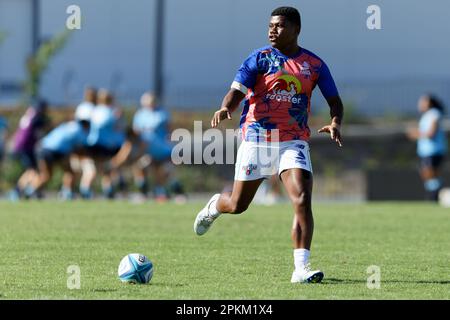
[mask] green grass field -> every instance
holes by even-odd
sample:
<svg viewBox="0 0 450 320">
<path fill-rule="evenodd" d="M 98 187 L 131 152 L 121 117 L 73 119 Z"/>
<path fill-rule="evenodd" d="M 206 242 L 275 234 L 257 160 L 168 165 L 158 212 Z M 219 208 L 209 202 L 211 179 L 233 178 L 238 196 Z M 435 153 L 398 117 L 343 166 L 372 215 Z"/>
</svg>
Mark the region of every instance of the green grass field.
<svg viewBox="0 0 450 320">
<path fill-rule="evenodd" d="M 203 203 L 182 205 L 170 204 L 134 204 L 127 202 L 63 202 L 0 203 L 0 299 L 450 299 L 450 210 L 431 205 L 417 203 L 343 204 L 318 204 L 314 205 L 315 229 L 311 261 L 313 266 L 324 270 L 325 278 L 322 284 L 294 285 L 289 282 L 293 266 L 290 238 L 291 209 L 288 204 L 267 207 L 254 205 L 242 216 L 221 216 L 209 233 L 202 237 L 195 236 L 192 229 L 193 219 Z M 117 267 L 122 257 L 133 252 L 145 253 L 153 262 L 155 267 L 153 279 L 149 285 L 122 284 L 117 277 Z M 79 265 L 81 272 L 81 289 L 67 289 L 67 268 L 71 265 Z M 367 289 L 367 268 L 372 265 L 381 267 L 381 289 Z"/>
</svg>

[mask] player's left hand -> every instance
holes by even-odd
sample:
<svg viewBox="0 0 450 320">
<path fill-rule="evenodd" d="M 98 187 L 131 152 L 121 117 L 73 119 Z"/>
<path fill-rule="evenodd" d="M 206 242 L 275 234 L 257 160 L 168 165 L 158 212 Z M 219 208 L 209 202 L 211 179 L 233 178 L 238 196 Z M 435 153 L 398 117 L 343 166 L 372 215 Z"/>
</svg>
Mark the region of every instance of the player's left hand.
<svg viewBox="0 0 450 320">
<path fill-rule="evenodd" d="M 215 113 L 211 121 L 211 127 L 213 128 L 217 127 L 220 122 L 225 119 L 229 119 L 230 120 L 232 119 L 230 111 L 226 108 L 222 108 L 215 112 Z"/>
<path fill-rule="evenodd" d="M 341 148 L 342 146 L 342 140 L 340 132 L 340 127 L 338 124 L 334 123 L 331 124 L 323 127 L 319 130 L 317 131 L 320 133 L 329 133 L 332 140 L 334 140 Z"/>
</svg>

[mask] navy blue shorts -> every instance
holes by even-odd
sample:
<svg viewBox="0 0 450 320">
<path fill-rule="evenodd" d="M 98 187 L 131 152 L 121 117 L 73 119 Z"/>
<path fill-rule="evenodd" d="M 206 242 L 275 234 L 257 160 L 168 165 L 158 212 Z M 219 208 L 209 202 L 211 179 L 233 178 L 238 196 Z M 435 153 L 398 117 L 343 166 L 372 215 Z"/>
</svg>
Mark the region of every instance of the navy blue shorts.
<svg viewBox="0 0 450 320">
<path fill-rule="evenodd" d="M 434 169 L 439 169 L 442 164 L 444 160 L 444 155 L 432 155 L 434 156 L 422 157 L 420 159 L 420 164 L 421 168 L 427 167 L 428 168 L 430 167 Z"/>
<path fill-rule="evenodd" d="M 53 164 L 62 160 L 67 156 L 66 154 L 51 150 L 47 149 L 41 149 L 38 154 L 38 156 L 39 160 L 43 160 L 44 161 L 49 165 L 53 165 Z"/>
<path fill-rule="evenodd" d="M 34 151 L 16 151 L 12 156 L 15 160 L 19 161 L 24 168 L 27 169 L 37 169 L 37 159 L 35 154 Z"/>
<path fill-rule="evenodd" d="M 100 145 L 95 145 L 87 147 L 86 148 L 87 152 L 91 157 L 96 158 L 94 157 L 110 158 L 117 154 L 120 149 L 120 147 L 114 148 L 108 148 L 104 146 Z"/>
</svg>

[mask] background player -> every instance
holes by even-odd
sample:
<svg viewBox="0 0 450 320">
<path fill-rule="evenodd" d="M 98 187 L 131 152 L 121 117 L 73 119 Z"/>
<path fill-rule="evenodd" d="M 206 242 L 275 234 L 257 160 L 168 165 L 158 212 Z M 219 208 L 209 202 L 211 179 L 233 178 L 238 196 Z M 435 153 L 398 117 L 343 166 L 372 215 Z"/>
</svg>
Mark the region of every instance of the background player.
<svg viewBox="0 0 450 320">
<path fill-rule="evenodd" d="M 438 201 L 438 197 L 442 184 L 439 170 L 444 160 L 447 149 L 447 139 L 441 123 L 443 117 L 444 107 L 437 97 L 429 94 L 421 97 L 418 102 L 418 109 L 421 115 L 418 127 L 409 130 L 408 135 L 412 140 L 417 140 L 417 153 L 420 159 L 420 174 L 429 200 Z"/>
<path fill-rule="evenodd" d="M 63 172 L 63 183 L 60 194 L 62 199 L 67 200 L 73 199 L 72 187 L 73 188 L 74 175 L 70 165 L 70 155 L 85 148 L 87 144 L 87 137 L 89 133 L 90 121 L 90 117 L 91 113 L 89 109 L 84 109 L 77 112 L 75 120 L 63 123 L 58 126 L 48 133 L 41 141 L 41 147 L 38 153 L 38 165 L 39 173 L 35 178 L 32 184 L 33 192 L 40 192 L 51 178 L 53 173 L 54 166 L 57 164 L 61 165 Z"/>
<path fill-rule="evenodd" d="M 90 132 L 88 138 L 88 152 L 95 162 L 96 166 L 88 171 L 83 170 L 83 174 L 80 185 L 80 191 L 84 198 L 90 198 L 92 193 L 91 186 L 96 176 L 97 168 L 102 169 L 102 165 L 108 161 L 118 152 L 125 140 L 125 131 L 121 120 L 122 114 L 121 110 L 114 106 L 114 96 L 108 91 L 102 88 L 98 93 L 98 104 L 93 110 L 91 116 L 91 123 Z M 104 195 L 108 198 L 112 198 L 114 194 L 112 179 L 113 172 L 102 172 L 102 187 Z"/>
<path fill-rule="evenodd" d="M 47 101 L 41 100 L 27 109 L 24 115 L 20 118 L 19 125 L 13 137 L 13 148 L 12 153 L 14 158 L 20 161 L 24 170 L 18 180 L 15 188 L 10 194 L 10 200 L 16 200 L 22 196 L 29 197 L 33 192 L 31 185 L 32 181 L 38 176 L 37 161 L 35 151 L 36 143 L 44 134 L 47 129 L 50 125 L 50 121 L 47 114 L 48 108 Z"/>
<path fill-rule="evenodd" d="M 137 185 L 142 194 L 147 195 L 148 190 L 147 171 L 150 166 L 152 168 L 155 185 L 153 189 L 153 193 L 156 200 L 161 201 L 167 200 L 169 196 L 167 185 L 173 169 L 170 162 L 173 146 L 169 140 L 169 136 L 170 114 L 159 104 L 156 96 L 150 92 L 145 92 L 141 98 L 141 107 L 135 114 L 133 120 L 133 130 L 139 135 L 141 140 L 147 145 L 147 152 L 133 167 L 134 178 Z M 177 197 L 182 197 L 183 191 L 181 185 L 177 179 L 172 175 L 169 188 Z"/>
</svg>

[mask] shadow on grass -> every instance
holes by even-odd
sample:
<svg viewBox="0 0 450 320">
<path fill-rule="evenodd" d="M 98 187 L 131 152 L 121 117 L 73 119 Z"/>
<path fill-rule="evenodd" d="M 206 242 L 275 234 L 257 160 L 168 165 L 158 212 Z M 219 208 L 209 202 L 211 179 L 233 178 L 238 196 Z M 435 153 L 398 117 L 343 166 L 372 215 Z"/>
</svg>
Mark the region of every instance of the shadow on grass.
<svg viewBox="0 0 450 320">
<path fill-rule="evenodd" d="M 151 286 L 162 287 L 182 287 L 186 286 L 186 284 L 180 283 L 168 283 L 162 282 L 164 283 L 158 282 L 154 282 L 156 283 L 150 283 Z"/>
<path fill-rule="evenodd" d="M 450 281 L 444 280 L 446 281 L 428 280 L 430 281 L 418 280 L 385 280 L 381 279 L 381 283 L 403 283 L 424 284 L 430 284 L 449 285 Z M 323 284 L 352 284 L 363 283 L 367 283 L 367 280 L 359 279 L 341 279 L 331 278 L 327 278 L 322 281 Z"/>
<path fill-rule="evenodd" d="M 116 289 L 94 289 L 91 291 L 96 292 L 101 292 L 105 293 L 110 292 L 115 292 L 118 290 Z"/>
</svg>

